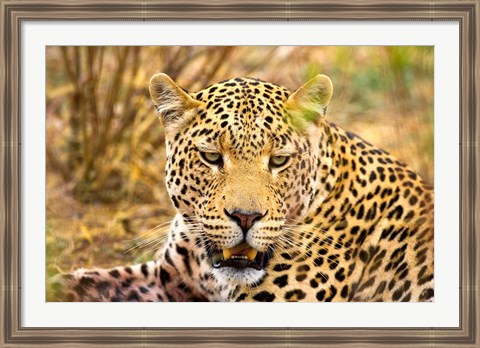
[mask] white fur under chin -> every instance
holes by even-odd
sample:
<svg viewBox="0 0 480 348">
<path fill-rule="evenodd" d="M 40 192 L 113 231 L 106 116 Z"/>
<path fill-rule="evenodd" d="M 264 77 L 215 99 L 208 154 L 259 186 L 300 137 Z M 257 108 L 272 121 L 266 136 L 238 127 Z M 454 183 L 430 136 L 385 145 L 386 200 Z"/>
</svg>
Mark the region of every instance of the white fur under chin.
<svg viewBox="0 0 480 348">
<path fill-rule="evenodd" d="M 220 284 L 236 285 L 245 286 L 252 286 L 259 282 L 265 275 L 265 270 L 257 270 L 250 268 L 242 269 L 242 270 L 231 267 L 224 267 L 222 268 L 213 268 L 212 273 L 217 280 L 218 280 Z"/>
</svg>

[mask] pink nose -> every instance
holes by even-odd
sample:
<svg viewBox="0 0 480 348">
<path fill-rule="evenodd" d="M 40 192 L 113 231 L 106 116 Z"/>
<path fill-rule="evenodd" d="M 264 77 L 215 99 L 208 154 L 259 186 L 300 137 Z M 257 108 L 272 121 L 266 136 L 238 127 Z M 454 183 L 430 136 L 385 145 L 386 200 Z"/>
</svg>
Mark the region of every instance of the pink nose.
<svg viewBox="0 0 480 348">
<path fill-rule="evenodd" d="M 266 215 L 266 213 L 262 214 L 258 212 L 247 212 L 239 210 L 235 210 L 230 213 L 225 208 L 224 212 L 225 210 L 226 215 L 237 223 L 241 228 L 245 237 L 246 233 L 247 235 L 248 230 L 252 227 L 255 222 L 260 220 L 260 219 Z"/>
</svg>

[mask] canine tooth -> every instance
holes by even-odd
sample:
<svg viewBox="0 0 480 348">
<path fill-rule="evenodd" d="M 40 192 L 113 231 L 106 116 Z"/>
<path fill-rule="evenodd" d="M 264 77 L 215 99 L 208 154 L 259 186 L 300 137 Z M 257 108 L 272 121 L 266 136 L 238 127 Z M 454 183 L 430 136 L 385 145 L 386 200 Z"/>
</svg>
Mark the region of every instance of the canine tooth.
<svg viewBox="0 0 480 348">
<path fill-rule="evenodd" d="M 224 249 L 223 252 L 223 256 L 224 260 L 227 260 L 231 258 L 233 254 L 232 249 Z"/>
<path fill-rule="evenodd" d="M 247 252 L 246 257 L 247 255 L 247 257 L 250 261 L 254 261 L 255 258 L 257 254 L 257 250 L 253 248 L 250 248 Z"/>
</svg>

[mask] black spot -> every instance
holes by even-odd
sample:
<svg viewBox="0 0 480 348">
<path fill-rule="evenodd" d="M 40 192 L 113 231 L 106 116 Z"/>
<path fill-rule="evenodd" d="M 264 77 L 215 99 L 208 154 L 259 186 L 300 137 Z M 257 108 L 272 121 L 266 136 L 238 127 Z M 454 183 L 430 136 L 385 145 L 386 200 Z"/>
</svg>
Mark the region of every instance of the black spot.
<svg viewBox="0 0 480 348">
<path fill-rule="evenodd" d="M 307 275 L 305 274 L 301 274 L 296 276 L 296 280 L 300 282 L 306 279 L 307 277 Z"/>
<path fill-rule="evenodd" d="M 317 257 L 319 258 L 315 258 L 314 261 L 313 260 L 315 266 L 318 267 L 322 265 L 323 265 L 324 261 L 325 260 L 321 257 Z"/>
<path fill-rule="evenodd" d="M 145 278 L 148 277 L 149 271 L 148 273 L 148 268 L 147 264 L 142 264 L 141 269 L 141 271 Z"/>
<path fill-rule="evenodd" d="M 337 290 L 333 285 L 331 286 L 330 287 L 330 296 L 324 300 L 326 301 L 324 302 L 331 302 L 336 295 L 337 294 Z"/>
<path fill-rule="evenodd" d="M 275 279 L 274 279 L 273 283 L 277 285 L 277 286 L 281 288 L 287 285 L 288 285 L 288 275 L 284 275 L 279 277 L 278 277 Z"/>
<path fill-rule="evenodd" d="M 176 247 L 176 251 L 180 254 L 184 256 L 187 256 L 188 254 L 188 250 L 186 248 L 182 247 L 177 244 Z"/>
<path fill-rule="evenodd" d="M 141 293 L 145 294 L 149 292 L 149 289 L 145 287 L 141 286 L 140 288 L 139 286 L 139 289 Z"/>
<path fill-rule="evenodd" d="M 167 271 L 162 268 L 160 271 L 160 273 L 159 277 L 162 284 L 162 285 L 166 285 L 170 280 L 171 279 L 170 275 Z"/>
<path fill-rule="evenodd" d="M 361 204 L 358 211 L 357 215 L 357 219 L 361 220 L 363 218 L 364 214 L 364 208 L 363 204 Z"/>
<path fill-rule="evenodd" d="M 288 264 L 280 263 L 282 264 L 276 264 L 273 269 L 274 271 L 278 272 L 290 269 L 292 265 Z"/>
<path fill-rule="evenodd" d="M 355 268 L 356 264 L 356 262 L 352 262 L 349 266 L 349 271 L 348 275 L 350 276 L 353 272 Z"/>
<path fill-rule="evenodd" d="M 359 254 L 360 260 L 365 263 L 368 261 L 369 257 L 368 253 L 366 251 L 362 250 L 361 250 Z"/>
<path fill-rule="evenodd" d="M 324 217 L 328 217 L 333 210 L 334 210 L 335 206 L 331 206 L 324 214 Z"/>
<path fill-rule="evenodd" d="M 394 218 L 398 219 L 397 220 L 401 218 L 403 214 L 403 207 L 399 205 L 394 209 L 394 210 L 389 213 L 387 217 L 390 219 Z"/>
<path fill-rule="evenodd" d="M 400 236 L 398 240 L 400 242 L 401 242 L 407 238 L 409 234 L 409 231 L 406 229 Z"/>
<path fill-rule="evenodd" d="M 341 293 L 341 297 L 343 298 L 347 298 L 348 294 L 348 285 L 346 285 L 342 288 Z"/>
<path fill-rule="evenodd" d="M 239 295 L 236 300 L 238 302 L 245 300 L 245 299 L 247 296 L 247 294 L 245 293 L 243 293 Z"/>
<path fill-rule="evenodd" d="M 374 295 L 380 294 L 379 295 L 383 293 L 386 287 L 386 281 L 382 281 L 377 288 Z"/>
<path fill-rule="evenodd" d="M 362 233 L 361 231 L 360 234 L 355 242 L 355 243 L 360 244 L 362 244 L 365 239 L 367 236 L 367 231 L 363 230 L 362 229 Z"/>
<path fill-rule="evenodd" d="M 300 265 L 302 266 L 298 266 L 297 269 L 298 272 L 306 272 L 310 270 L 310 266 L 306 265 Z"/>
<path fill-rule="evenodd" d="M 353 235 L 357 234 L 360 229 L 360 227 L 358 226 L 354 226 L 353 228 L 352 226 L 350 233 Z"/>
<path fill-rule="evenodd" d="M 179 208 L 179 203 L 175 196 L 172 196 L 171 198 L 173 203 L 176 208 Z"/>
<path fill-rule="evenodd" d="M 188 187 L 185 185 L 184 184 L 181 190 L 181 192 L 184 196 L 187 192 Z"/>
<path fill-rule="evenodd" d="M 296 300 L 301 300 L 305 298 L 306 297 L 306 293 L 299 289 L 294 290 L 290 291 L 285 294 L 285 299 L 288 300 L 292 299 L 292 297 L 296 296 Z"/>
<path fill-rule="evenodd" d="M 89 277 L 82 277 L 80 280 L 79 284 L 84 287 L 87 288 L 95 284 L 95 280 Z"/>
<path fill-rule="evenodd" d="M 120 276 L 120 274 L 118 270 L 115 269 L 108 272 L 108 274 L 114 278 L 119 278 Z"/>
<path fill-rule="evenodd" d="M 422 278 L 418 279 L 417 285 L 421 286 L 422 285 L 428 282 L 433 279 L 433 274 L 426 276 Z"/>
<path fill-rule="evenodd" d="M 320 255 L 326 255 L 328 252 L 328 250 L 324 248 L 320 249 L 318 251 L 319 256 Z"/>
<path fill-rule="evenodd" d="M 321 289 L 318 293 L 317 291 L 316 297 L 318 301 L 323 301 L 325 297 L 326 291 L 322 289 L 322 291 Z"/>
<path fill-rule="evenodd" d="M 344 268 L 342 268 L 338 270 L 335 274 L 335 278 L 340 281 L 346 280 L 345 279 Z"/>
<path fill-rule="evenodd" d="M 282 258 L 283 258 L 287 260 L 291 260 L 295 257 L 299 255 L 292 255 L 289 253 L 283 253 L 281 254 Z"/>
<path fill-rule="evenodd" d="M 402 280 L 403 279 L 408 275 L 409 271 L 410 270 L 406 269 L 399 275 L 398 279 L 399 277 L 399 280 Z"/>
<path fill-rule="evenodd" d="M 122 287 L 126 288 L 130 287 L 133 282 L 133 278 L 129 278 L 125 280 L 121 283 Z"/>
<path fill-rule="evenodd" d="M 272 302 L 275 298 L 276 296 L 273 294 L 267 291 L 263 291 L 253 296 L 253 298 L 255 301 L 264 302 Z"/>
<path fill-rule="evenodd" d="M 338 263 L 337 257 L 338 259 L 338 255 L 330 255 L 327 260 L 329 265 L 329 267 L 332 271 L 333 270 L 337 267 L 339 262 Z"/>
<path fill-rule="evenodd" d="M 389 281 L 388 289 L 391 290 L 394 288 L 395 284 L 396 284 L 395 279 L 391 279 L 390 283 Z"/>
<path fill-rule="evenodd" d="M 338 231 L 345 229 L 348 225 L 348 222 L 345 220 L 340 221 L 335 227 L 335 230 Z"/>
<path fill-rule="evenodd" d="M 317 279 L 319 279 L 324 285 L 329 279 L 329 278 L 328 274 L 325 274 L 321 272 L 318 272 L 315 277 Z"/>
<path fill-rule="evenodd" d="M 419 298 L 421 301 L 425 301 L 430 299 L 434 297 L 434 290 L 432 288 L 428 288 L 424 290 L 423 290 Z"/>
<path fill-rule="evenodd" d="M 403 293 L 403 289 L 399 289 L 395 291 L 392 296 L 392 300 L 394 301 L 398 301 L 401 297 Z"/>
<path fill-rule="evenodd" d="M 132 290 L 128 296 L 127 299 L 127 301 L 138 301 L 136 302 L 140 301 L 140 298 L 137 292 L 133 290 Z"/>
</svg>

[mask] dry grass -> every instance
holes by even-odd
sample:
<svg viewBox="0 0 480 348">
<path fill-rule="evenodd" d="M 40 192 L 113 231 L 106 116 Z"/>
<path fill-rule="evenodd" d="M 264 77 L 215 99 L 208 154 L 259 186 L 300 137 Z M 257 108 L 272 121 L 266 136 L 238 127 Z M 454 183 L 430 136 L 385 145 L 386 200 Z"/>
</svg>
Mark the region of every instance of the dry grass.
<svg viewBox="0 0 480 348">
<path fill-rule="evenodd" d="M 308 79 L 321 72 L 330 76 L 334 84 L 334 95 L 327 117 L 404 160 L 428 181 L 433 183 L 433 47 L 48 47 L 47 55 L 47 272 L 49 276 L 60 271 L 67 272 L 76 267 L 109 266 L 140 261 L 152 257 L 150 252 L 124 252 L 137 243 L 133 239 L 172 217 L 174 213 L 164 186 L 164 171 L 165 157 L 163 131 L 154 114 L 148 94 L 148 79 L 156 72 L 165 72 L 186 89 L 195 91 L 218 81 L 237 76 L 251 76 L 274 82 L 294 90 Z M 143 239 L 152 240 L 154 233 L 150 233 Z"/>
</svg>

